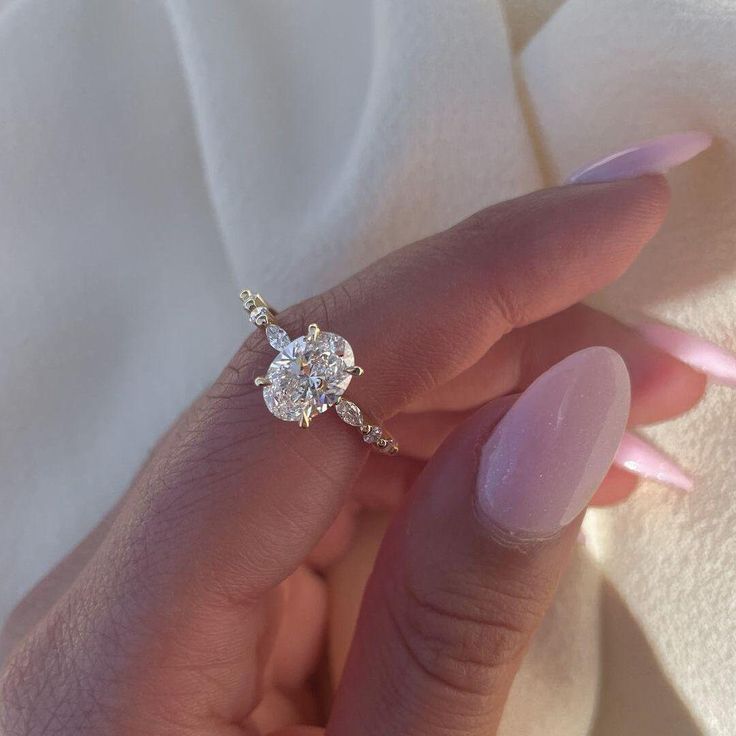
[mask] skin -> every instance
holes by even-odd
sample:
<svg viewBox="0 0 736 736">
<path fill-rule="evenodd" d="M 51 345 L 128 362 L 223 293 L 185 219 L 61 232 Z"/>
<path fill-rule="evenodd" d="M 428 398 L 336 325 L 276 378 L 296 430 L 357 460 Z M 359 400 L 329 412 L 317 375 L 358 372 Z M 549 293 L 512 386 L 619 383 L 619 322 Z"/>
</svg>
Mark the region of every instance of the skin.
<svg viewBox="0 0 736 736">
<path fill-rule="evenodd" d="M 633 378 L 632 425 L 660 421 L 685 411 L 700 400 L 706 381 L 699 373 L 645 343 L 624 325 L 577 302 L 619 277 L 658 230 L 666 213 L 669 192 L 661 176 L 635 180 L 552 189 L 488 208 L 445 232 L 400 249 L 325 294 L 283 311 L 278 318 L 290 334 L 301 334 L 310 322 L 347 336 L 367 374 L 351 383 L 349 395 L 390 427 L 402 440 L 402 455 L 390 458 L 374 454 L 334 415 L 321 416 L 308 432 L 272 418 L 252 382 L 273 357 L 260 332 L 250 337 L 215 382 L 163 438 L 116 509 L 17 607 L 2 636 L 8 658 L 0 687 L 0 731 L 8 736 L 117 734 L 238 736 L 242 735 L 317 736 L 325 725 L 330 736 L 373 734 L 493 734 L 527 644 L 549 604 L 576 537 L 580 518 L 555 538 L 520 549 L 507 547 L 482 532 L 472 512 L 473 468 L 449 475 L 447 469 L 468 451 L 480 431 L 488 433 L 527 384 L 565 355 L 591 345 L 608 345 L 623 355 Z M 346 668 L 328 708 L 322 665 L 328 626 L 336 633 L 351 619 L 365 575 L 327 591 L 367 509 L 380 509 L 389 528 L 371 578 Z M 635 489 L 635 477 L 612 469 L 593 500 L 600 505 L 621 501 Z M 327 593 L 344 604 L 328 622 Z M 429 511 L 431 499 L 446 505 L 443 519 Z M 467 641 L 473 640 L 473 665 L 457 670 L 457 661 L 470 661 Z M 427 604 L 427 596 L 449 589 L 457 592 Z M 384 524 L 373 521 L 369 536 L 381 537 Z"/>
</svg>

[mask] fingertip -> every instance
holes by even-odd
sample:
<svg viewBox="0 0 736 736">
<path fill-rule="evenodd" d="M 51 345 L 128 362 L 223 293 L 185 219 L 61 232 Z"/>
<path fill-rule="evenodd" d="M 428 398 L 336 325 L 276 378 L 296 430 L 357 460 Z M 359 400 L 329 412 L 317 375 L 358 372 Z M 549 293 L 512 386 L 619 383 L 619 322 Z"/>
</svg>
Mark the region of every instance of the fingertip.
<svg viewBox="0 0 736 736">
<path fill-rule="evenodd" d="M 614 461 L 615 465 L 641 478 L 651 479 L 675 489 L 687 492 L 692 491 L 694 483 L 692 476 L 673 460 L 647 440 L 627 431 L 624 436 L 618 450 Z"/>
<path fill-rule="evenodd" d="M 601 484 L 591 499 L 590 505 L 597 507 L 606 507 L 616 505 L 623 502 L 629 498 L 637 488 L 640 480 L 633 474 L 617 466 L 612 466 Z"/>
<path fill-rule="evenodd" d="M 637 362 L 636 370 L 632 372 L 632 412 L 630 418 L 630 425 L 651 424 L 680 416 L 697 405 L 704 395 L 708 381 L 707 376 L 660 350 L 647 346 L 646 355 L 648 359 Z"/>
<path fill-rule="evenodd" d="M 654 236 L 661 226 L 665 219 L 671 203 L 671 190 L 667 179 L 662 174 L 652 174 L 617 184 L 627 184 L 625 191 L 631 199 L 632 212 L 638 215 L 641 219 L 641 224 L 649 229 L 648 234 L 649 239 Z"/>
<path fill-rule="evenodd" d="M 612 246 L 624 254 L 631 253 L 631 259 L 623 259 L 619 274 L 623 272 L 642 248 L 656 235 L 664 222 L 671 202 L 671 191 L 666 178 L 661 175 L 653 174 L 632 179 L 588 185 L 574 188 L 583 197 L 595 199 L 594 210 L 602 226 L 610 229 L 609 233 L 600 233 L 598 237 L 603 243 L 609 243 L 611 239 L 616 239 Z"/>
<path fill-rule="evenodd" d="M 622 357 L 611 348 L 595 346 L 578 351 L 552 367 L 533 382 L 504 417 L 482 447 L 478 472 L 478 507 L 483 517 L 518 539 L 542 539 L 556 535 L 583 511 L 606 474 L 621 440 L 629 413 L 630 399 L 629 375 Z"/>
</svg>

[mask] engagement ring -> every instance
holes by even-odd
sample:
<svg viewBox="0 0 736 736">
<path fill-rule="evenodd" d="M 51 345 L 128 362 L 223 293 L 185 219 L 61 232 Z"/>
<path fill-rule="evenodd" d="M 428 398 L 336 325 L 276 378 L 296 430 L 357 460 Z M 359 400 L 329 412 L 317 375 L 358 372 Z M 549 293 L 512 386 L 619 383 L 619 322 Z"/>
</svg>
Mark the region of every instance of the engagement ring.
<svg viewBox="0 0 736 736">
<path fill-rule="evenodd" d="M 337 414 L 345 423 L 359 429 L 364 441 L 384 453 L 391 455 L 398 454 L 398 445 L 382 427 L 367 422 L 361 409 L 353 402 L 342 397 L 353 377 L 363 375 L 363 369 L 355 364 L 353 350 L 346 339 L 334 333 L 322 331 L 316 323 L 310 324 L 305 335 L 292 340 L 283 328 L 275 322 L 276 313 L 260 295 L 245 289 L 239 295 L 251 322 L 265 331 L 266 340 L 279 353 L 271 363 L 265 375 L 255 378 L 255 385 L 263 387 L 264 401 L 271 414 L 284 421 L 298 422 L 300 427 L 308 428 L 314 417 L 334 406 Z"/>
</svg>

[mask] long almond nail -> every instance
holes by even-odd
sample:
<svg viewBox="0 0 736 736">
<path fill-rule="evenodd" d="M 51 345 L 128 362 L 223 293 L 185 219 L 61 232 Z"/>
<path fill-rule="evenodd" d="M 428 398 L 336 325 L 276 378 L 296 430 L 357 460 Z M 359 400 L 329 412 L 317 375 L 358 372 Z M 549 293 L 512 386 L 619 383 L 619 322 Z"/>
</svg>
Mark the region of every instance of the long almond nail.
<svg viewBox="0 0 736 736">
<path fill-rule="evenodd" d="M 521 396 L 500 422 L 482 448 L 477 481 L 477 505 L 481 516 L 508 534 L 521 538 L 542 538 L 554 535 L 582 512 L 610 467 L 626 426 L 630 400 L 630 387 L 628 374 L 622 358 L 609 348 L 593 347 L 573 354 L 540 376 Z"/>
<path fill-rule="evenodd" d="M 692 159 L 711 145 L 713 139 L 710 134 L 696 131 L 666 135 L 637 144 L 602 158 L 579 169 L 567 179 L 567 184 L 600 183 L 632 178 L 649 174 L 661 174 Z"/>
<path fill-rule="evenodd" d="M 614 460 L 615 465 L 643 478 L 655 480 L 669 486 L 686 491 L 691 491 L 693 487 L 693 479 L 681 467 L 648 442 L 634 434 L 627 432 L 623 437 Z"/>
<path fill-rule="evenodd" d="M 732 387 L 736 387 L 736 355 L 712 342 L 679 329 L 662 323 L 652 322 L 638 325 L 636 329 L 648 342 L 698 371 L 707 375 L 713 382 Z"/>
</svg>

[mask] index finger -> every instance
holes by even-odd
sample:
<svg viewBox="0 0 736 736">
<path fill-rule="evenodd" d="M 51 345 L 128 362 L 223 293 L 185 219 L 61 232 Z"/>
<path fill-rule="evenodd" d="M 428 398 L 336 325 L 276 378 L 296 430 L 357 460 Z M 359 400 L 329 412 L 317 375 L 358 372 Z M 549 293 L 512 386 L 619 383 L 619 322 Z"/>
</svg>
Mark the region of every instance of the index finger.
<svg viewBox="0 0 736 736">
<path fill-rule="evenodd" d="M 347 338 L 366 374 L 352 382 L 346 395 L 381 423 L 412 401 L 469 368 L 504 333 L 562 310 L 619 277 L 661 225 L 668 202 L 668 186 L 660 176 L 606 184 L 545 190 L 483 210 L 447 231 L 398 250 L 329 291 L 281 312 L 279 321 L 291 335 L 303 334 L 310 322 Z M 232 514 L 247 526 L 247 535 L 259 540 L 281 514 L 288 513 L 293 534 L 279 534 L 278 544 L 254 545 L 247 575 L 237 581 L 238 590 L 253 593 L 279 581 L 304 557 L 338 509 L 342 497 L 366 455 L 366 446 L 330 413 L 319 417 L 309 431 L 298 431 L 293 423 L 276 421 L 263 406 L 261 390 L 252 384 L 274 356 L 260 332 L 248 339 L 206 398 L 195 411 L 191 462 L 201 468 L 202 447 L 211 468 L 216 456 L 220 468 L 234 474 L 244 473 Z"/>
<path fill-rule="evenodd" d="M 607 285 L 623 273 L 662 224 L 670 197 L 664 178 L 653 176 L 614 183 L 544 190 L 482 210 L 448 230 L 395 251 L 333 289 L 292 308 L 281 316 L 298 334 L 310 321 L 348 337 L 367 376 L 351 385 L 350 392 L 369 402 L 371 410 L 382 420 L 394 415 L 413 398 L 448 380 L 474 364 L 502 334 L 554 314 Z M 248 354 L 241 353 L 234 362 L 249 364 Z"/>
</svg>

